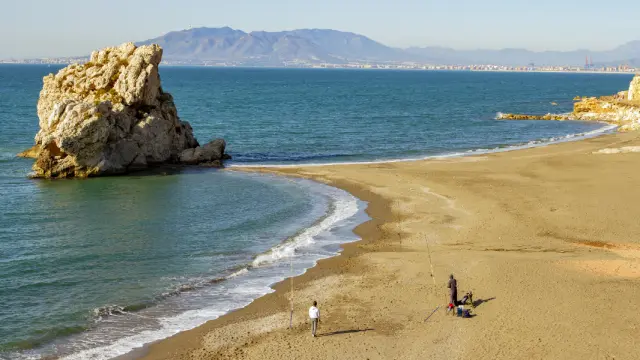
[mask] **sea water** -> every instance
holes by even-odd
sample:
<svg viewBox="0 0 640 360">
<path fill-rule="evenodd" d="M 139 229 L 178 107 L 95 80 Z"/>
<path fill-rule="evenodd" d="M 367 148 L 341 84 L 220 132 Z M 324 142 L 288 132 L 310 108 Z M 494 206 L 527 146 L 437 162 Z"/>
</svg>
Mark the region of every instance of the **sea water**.
<svg viewBox="0 0 640 360">
<path fill-rule="evenodd" d="M 153 172 L 87 180 L 44 181 L 27 179 L 32 160 L 15 158 L 15 154 L 31 146 L 38 124 L 35 108 L 43 77 L 59 67 L 0 65 L 0 216 L 0 359 L 35 358 L 52 355 L 76 359 L 108 359 L 145 344 L 202 324 L 271 291 L 270 285 L 287 277 L 302 273 L 320 259 L 338 254 L 341 243 L 358 240 L 351 230 L 367 218 L 362 212 L 366 205 L 346 192 L 309 181 L 230 171 L 192 169 L 175 173 Z M 400 160 L 508 149 L 600 134 L 611 129 L 601 124 L 574 122 L 496 121 L 496 112 L 554 113 L 570 111 L 573 96 L 612 94 L 627 87 L 631 76 L 612 75 L 385 71 L 185 68 L 162 67 L 163 89 L 173 94 L 182 119 L 190 121 L 200 142 L 224 136 L 234 159 L 229 165 L 283 165 Z"/>
</svg>

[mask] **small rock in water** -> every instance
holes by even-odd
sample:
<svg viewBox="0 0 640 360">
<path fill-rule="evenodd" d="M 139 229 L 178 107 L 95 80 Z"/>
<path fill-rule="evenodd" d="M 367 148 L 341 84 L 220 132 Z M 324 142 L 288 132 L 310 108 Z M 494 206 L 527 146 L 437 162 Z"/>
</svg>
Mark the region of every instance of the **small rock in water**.
<svg viewBox="0 0 640 360">
<path fill-rule="evenodd" d="M 640 75 L 636 75 L 632 80 L 628 91 L 621 91 L 611 96 L 593 97 L 574 97 L 574 107 L 573 112 L 566 114 L 557 114 L 535 115 L 499 113 L 496 118 L 506 120 L 568 120 L 591 121 L 605 122 L 618 126 L 618 132 L 631 131 L 640 129 Z M 553 102 L 552 105 L 558 105 Z"/>
<path fill-rule="evenodd" d="M 216 139 L 203 146 L 199 146 L 195 148 L 182 151 L 179 158 L 181 163 L 188 164 L 202 164 L 217 161 L 224 159 L 224 153 L 226 145 L 225 141 L 222 139 Z"/>
</svg>

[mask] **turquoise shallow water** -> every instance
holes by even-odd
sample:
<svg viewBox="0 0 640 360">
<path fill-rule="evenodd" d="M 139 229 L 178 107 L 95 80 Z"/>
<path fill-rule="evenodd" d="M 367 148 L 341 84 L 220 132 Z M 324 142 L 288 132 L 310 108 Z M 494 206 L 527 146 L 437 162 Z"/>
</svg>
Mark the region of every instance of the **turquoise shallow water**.
<svg viewBox="0 0 640 360">
<path fill-rule="evenodd" d="M 318 258 L 334 255 L 342 242 L 355 240 L 349 229 L 365 219 L 361 212 L 364 205 L 344 192 L 307 182 L 224 171 L 194 170 L 173 174 L 139 174 L 123 177 L 61 181 L 28 181 L 31 160 L 15 159 L 15 154 L 31 145 L 37 128 L 35 107 L 43 76 L 57 69 L 53 66 L 0 66 L 0 242 L 0 358 L 39 358 L 44 355 L 67 355 L 73 358 L 106 359 L 145 343 L 197 325 L 247 303 L 270 290 L 268 286 L 288 275 L 291 259 L 296 274 L 313 265 Z M 627 87 L 631 76 L 558 74 L 431 72 L 162 68 L 163 88 L 174 95 L 181 117 L 191 122 L 201 142 L 220 135 L 228 141 L 234 164 L 283 164 L 364 161 L 419 157 L 507 147 L 539 140 L 597 131 L 602 124 L 567 122 L 494 121 L 497 111 L 538 113 L 570 111 L 573 96 L 610 94 Z"/>
</svg>

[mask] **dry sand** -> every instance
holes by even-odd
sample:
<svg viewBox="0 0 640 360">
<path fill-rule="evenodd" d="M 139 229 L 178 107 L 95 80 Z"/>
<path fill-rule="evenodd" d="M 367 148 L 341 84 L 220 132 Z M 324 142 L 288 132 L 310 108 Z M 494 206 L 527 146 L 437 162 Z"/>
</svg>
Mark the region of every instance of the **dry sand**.
<svg viewBox="0 0 640 360">
<path fill-rule="evenodd" d="M 593 154 L 602 149 L 640 145 L 639 133 L 626 133 L 526 150 L 454 159 L 393 163 L 262 169 L 277 174 L 306 177 L 342 188 L 369 202 L 368 212 L 373 220 L 356 228 L 363 241 L 346 245 L 341 256 L 325 260 L 295 280 L 295 328 L 288 331 L 289 280 L 275 286 L 276 292 L 261 298 L 245 308 L 150 346 L 143 359 L 618 359 L 640 359 L 640 220 L 640 153 Z M 442 308 L 425 322 L 426 317 L 447 300 L 446 279 L 451 272 L 458 276 L 459 294 L 472 289 L 478 305 L 471 320 L 447 316 Z M 312 338 L 306 320 L 311 300 L 318 300 L 322 315 L 318 338 Z M 434 273 L 431 278 L 430 252 Z"/>
</svg>

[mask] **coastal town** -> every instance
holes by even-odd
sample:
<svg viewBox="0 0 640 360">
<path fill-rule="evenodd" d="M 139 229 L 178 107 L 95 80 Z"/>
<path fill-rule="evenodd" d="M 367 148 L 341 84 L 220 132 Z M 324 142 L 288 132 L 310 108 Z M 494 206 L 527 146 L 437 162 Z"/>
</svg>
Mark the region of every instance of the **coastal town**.
<svg viewBox="0 0 640 360">
<path fill-rule="evenodd" d="M 590 67 L 572 66 L 537 66 L 533 65 L 523 66 L 494 65 L 490 64 L 466 65 L 442 65 L 403 63 L 405 64 L 373 64 L 351 63 L 346 65 L 324 64 L 309 66 L 313 68 L 336 68 L 369 69 L 390 69 L 405 70 L 458 71 L 489 71 L 506 72 L 510 71 L 519 72 L 580 72 L 633 73 L 640 71 L 640 68 L 633 67 L 625 65 L 615 66 L 603 66 L 599 67 L 595 66 Z"/>
<path fill-rule="evenodd" d="M 506 72 L 564 72 L 587 73 L 635 73 L 640 72 L 640 67 L 631 66 L 626 64 L 611 66 L 598 65 L 587 63 L 581 66 L 574 65 L 556 66 L 550 66 L 530 64 L 517 66 L 518 65 L 474 64 L 469 65 L 441 64 L 433 64 L 413 62 L 384 62 L 354 61 L 340 64 L 334 63 L 321 63 L 301 60 L 283 61 L 277 64 L 264 62 L 259 59 L 252 61 L 245 60 L 237 61 L 195 60 L 183 60 L 170 59 L 162 61 L 162 65 L 173 66 L 237 67 L 267 67 L 290 68 L 339 69 L 401 70 L 446 71 L 483 71 Z M 74 63 L 86 63 L 90 57 L 58 57 L 56 58 L 24 59 L 0 59 L 0 64 L 23 64 L 66 65 Z"/>
</svg>

